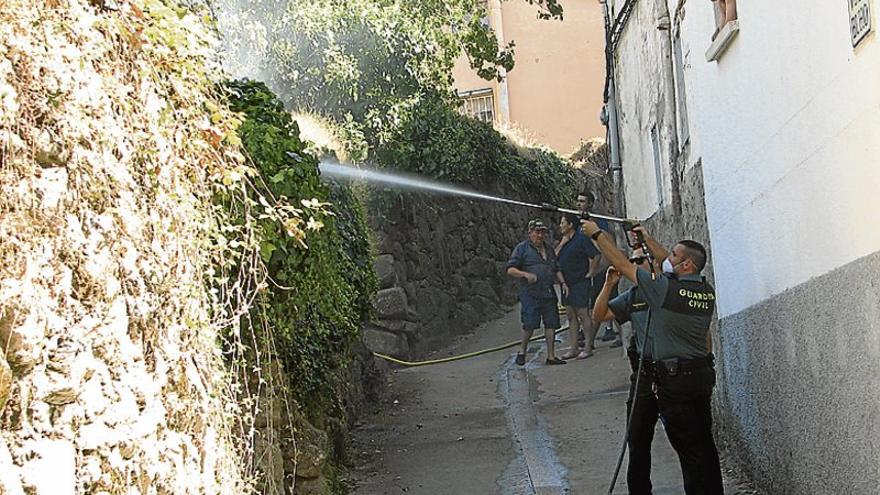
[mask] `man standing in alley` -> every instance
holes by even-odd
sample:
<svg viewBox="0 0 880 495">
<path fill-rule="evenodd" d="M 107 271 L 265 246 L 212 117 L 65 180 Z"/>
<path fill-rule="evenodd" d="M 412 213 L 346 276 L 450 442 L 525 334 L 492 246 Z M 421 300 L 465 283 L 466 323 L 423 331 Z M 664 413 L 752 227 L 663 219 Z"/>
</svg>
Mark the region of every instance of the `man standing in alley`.
<svg viewBox="0 0 880 495">
<path fill-rule="evenodd" d="M 692 240 L 679 241 L 669 253 L 642 229 L 648 249 L 656 259 L 663 259 L 662 274 L 656 275 L 631 263 L 610 238 L 595 222 L 584 220 L 581 226 L 618 272 L 637 285 L 651 312 L 648 333 L 653 340 L 652 357 L 656 366 L 656 394 L 660 417 L 672 445 L 679 457 L 683 476 L 685 494 L 690 495 L 709 495 L 724 494 L 719 458 L 712 434 L 711 395 L 715 383 L 714 358 L 707 348 L 707 337 L 715 306 L 715 290 L 700 274 L 707 262 L 707 252 L 701 244 Z"/>
<path fill-rule="evenodd" d="M 521 319 L 523 332 L 520 352 L 516 358 L 516 364 L 525 365 L 525 356 L 529 342 L 535 329 L 540 328 L 543 321 L 547 351 L 546 365 L 566 364 L 564 360 L 558 359 L 555 355 L 555 332 L 560 326 L 556 293 L 553 286 L 558 282 L 562 285 L 563 294 L 568 294 L 568 288 L 559 270 L 554 250 L 544 242 L 548 227 L 540 220 L 535 218 L 528 223 L 528 239 L 522 242 L 515 247 L 507 263 L 507 274 L 519 280 L 520 287 L 519 296 L 521 307 Z"/>
<path fill-rule="evenodd" d="M 569 352 L 563 355 L 562 359 L 583 359 L 593 355 L 593 331 L 594 327 L 589 308 L 591 288 L 588 276 L 590 256 L 598 252 L 593 244 L 581 231 L 579 219 L 577 215 L 567 213 L 561 217 L 559 225 L 562 237 L 555 250 L 560 270 L 567 284 L 568 292 L 562 299 L 568 319 Z M 582 329 L 587 334 L 583 351 L 579 349 L 578 335 Z"/>
<path fill-rule="evenodd" d="M 636 285 L 612 299 L 612 289 L 616 288 L 621 275 L 613 266 L 608 269 L 605 283 L 597 298 L 593 312 L 593 319 L 597 322 L 615 320 L 620 324 L 631 322 L 633 333 L 627 352 L 631 366 L 631 384 L 626 406 L 628 422 L 627 427 L 627 441 L 629 452 L 627 474 L 627 482 L 630 495 L 652 495 L 652 485 L 650 480 L 651 464 L 651 447 L 659 412 L 657 401 L 653 393 L 654 369 L 651 351 L 653 344 L 647 331 L 648 317 L 648 305 Z M 650 271 L 650 261 L 641 249 L 635 249 L 629 260 L 634 266 Z"/>
<path fill-rule="evenodd" d="M 589 307 L 591 311 L 594 306 L 596 299 L 605 282 L 606 271 L 609 265 L 607 258 L 591 245 L 591 249 L 588 276 L 590 286 Z M 610 322 L 603 335 L 597 335 L 601 323 L 594 320 L 590 320 L 591 327 L 587 333 L 603 341 L 613 341 L 610 347 L 617 347 L 623 344 L 620 333 L 615 334 L 613 330 L 614 322 Z M 595 196 L 593 192 L 586 189 L 579 193 L 576 199 L 576 206 L 583 216 L 592 211 L 595 204 Z M 600 228 L 610 235 L 609 225 L 605 219 L 597 219 L 597 223 Z M 588 349 L 593 348 L 593 341 L 583 346 Z M 617 287 L 613 287 L 612 298 L 617 295 Z"/>
</svg>

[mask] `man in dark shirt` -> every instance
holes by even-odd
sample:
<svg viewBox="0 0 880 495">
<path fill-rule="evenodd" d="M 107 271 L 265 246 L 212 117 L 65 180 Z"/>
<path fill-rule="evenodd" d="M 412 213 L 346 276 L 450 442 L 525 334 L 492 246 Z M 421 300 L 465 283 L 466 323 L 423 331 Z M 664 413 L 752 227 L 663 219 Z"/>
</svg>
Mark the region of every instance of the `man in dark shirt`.
<svg viewBox="0 0 880 495">
<path fill-rule="evenodd" d="M 530 220 L 528 227 L 528 240 L 523 241 L 515 247 L 507 263 L 507 274 L 519 280 L 520 289 L 521 317 L 523 332 L 521 349 L 516 359 L 517 365 L 524 365 L 528 343 L 535 329 L 540 328 L 542 321 L 544 325 L 547 354 L 546 365 L 565 364 L 564 360 L 558 359 L 555 355 L 555 332 L 560 326 L 556 293 L 553 286 L 558 282 L 563 285 L 563 293 L 567 293 L 568 289 L 559 270 L 554 250 L 544 242 L 547 228 L 540 219 Z"/>
<path fill-rule="evenodd" d="M 563 360 L 576 358 L 583 359 L 593 355 L 593 334 L 594 326 L 590 314 L 590 303 L 591 291 L 590 280 L 587 276 L 592 253 L 598 252 L 593 244 L 581 231 L 579 216 L 567 213 L 561 217 L 559 225 L 562 238 L 555 250 L 557 256 L 559 267 L 568 288 L 568 294 L 562 298 L 568 320 L 568 331 L 569 349 L 568 353 L 562 356 Z M 589 335 L 584 341 L 585 345 L 582 352 L 579 347 L 578 334 L 585 332 Z"/>
<path fill-rule="evenodd" d="M 594 246 L 590 243 L 591 250 L 588 276 L 591 286 L 589 300 L 590 311 L 594 307 L 596 299 L 605 283 L 606 271 L 609 265 L 607 258 Z M 589 332 L 593 337 L 603 341 L 613 341 L 611 347 L 617 347 L 623 344 L 619 330 L 616 334 L 613 329 L 614 320 L 609 324 L 603 335 L 599 336 L 600 322 L 592 320 L 592 327 Z M 595 203 L 595 196 L 592 191 L 584 190 L 577 195 L 576 202 L 576 207 L 583 214 L 587 214 L 593 210 Z M 597 219 L 596 222 L 600 229 L 610 234 L 610 228 L 608 222 L 603 219 Z M 610 298 L 617 297 L 617 287 L 614 287 Z M 584 347 L 593 348 L 593 341 Z M 585 340 L 585 336 L 580 336 L 579 340 Z"/>
<path fill-rule="evenodd" d="M 655 383 L 659 413 L 668 437 L 680 460 L 686 495 L 710 495 L 723 494 L 723 489 L 719 458 L 712 434 L 711 395 L 715 383 L 714 358 L 708 349 L 708 333 L 715 307 L 715 290 L 700 274 L 706 264 L 707 252 L 701 244 L 691 240 L 680 241 L 668 252 L 642 229 L 648 249 L 656 259 L 663 259 L 663 274 L 656 276 L 647 270 L 634 266 L 595 222 L 584 220 L 581 225 L 585 233 L 591 237 L 616 270 L 639 287 L 639 291 L 648 304 L 651 317 L 647 332 L 653 340 L 652 357 L 656 366 Z"/>
<path fill-rule="evenodd" d="M 629 459 L 627 471 L 627 482 L 630 495 L 652 495 L 652 485 L 650 480 L 651 462 L 651 446 L 659 412 L 657 401 L 652 391 L 653 379 L 653 361 L 651 356 L 652 340 L 647 331 L 648 317 L 648 305 L 636 285 L 611 300 L 612 288 L 617 287 L 621 274 L 613 267 L 609 267 L 605 284 L 596 300 L 593 317 L 596 321 L 608 321 L 613 319 L 620 323 L 631 322 L 633 333 L 628 352 L 632 371 L 630 388 L 626 411 L 629 422 L 627 426 L 627 442 L 629 449 Z M 629 261 L 641 269 L 650 270 L 648 259 L 641 249 L 635 249 Z M 642 360 L 641 375 L 637 376 L 640 370 L 639 359 Z"/>
</svg>

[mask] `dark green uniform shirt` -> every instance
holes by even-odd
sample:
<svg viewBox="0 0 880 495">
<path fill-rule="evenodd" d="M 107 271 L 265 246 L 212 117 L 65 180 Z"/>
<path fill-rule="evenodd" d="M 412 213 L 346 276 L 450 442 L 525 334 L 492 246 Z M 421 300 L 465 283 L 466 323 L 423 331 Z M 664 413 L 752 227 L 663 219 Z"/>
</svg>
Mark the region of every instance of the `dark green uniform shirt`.
<svg viewBox="0 0 880 495">
<path fill-rule="evenodd" d="M 679 276 L 660 274 L 653 281 L 648 271 L 638 268 L 637 273 L 638 287 L 651 310 L 651 318 L 649 332 L 653 338 L 652 356 L 655 361 L 671 358 L 694 359 L 708 356 L 707 337 L 715 305 L 715 290 L 702 276 L 694 274 Z"/>
<path fill-rule="evenodd" d="M 622 324 L 628 321 L 632 323 L 633 331 L 637 353 L 644 358 L 652 358 L 652 353 L 653 341 L 652 336 L 647 334 L 647 328 L 649 308 L 647 303 L 642 296 L 638 286 L 634 286 L 608 302 L 608 306 L 614 314 L 617 321 Z"/>
</svg>

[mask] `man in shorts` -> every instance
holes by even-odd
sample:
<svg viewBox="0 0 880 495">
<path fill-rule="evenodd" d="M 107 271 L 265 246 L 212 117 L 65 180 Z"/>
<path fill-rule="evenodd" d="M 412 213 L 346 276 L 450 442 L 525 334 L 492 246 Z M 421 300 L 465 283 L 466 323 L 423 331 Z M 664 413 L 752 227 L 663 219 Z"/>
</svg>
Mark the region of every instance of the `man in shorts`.
<svg viewBox="0 0 880 495">
<path fill-rule="evenodd" d="M 607 260 L 596 247 L 591 245 L 592 249 L 588 277 L 591 287 L 589 303 L 590 312 L 594 308 L 596 299 L 604 286 L 606 273 L 609 264 Z M 620 332 L 615 333 L 613 329 L 614 321 L 610 322 L 603 335 L 599 335 L 600 322 L 593 321 L 592 332 L 587 332 L 602 341 L 613 341 L 610 347 L 618 347 L 622 345 L 622 340 Z M 576 208 L 583 213 L 589 213 L 593 209 L 595 202 L 595 195 L 590 191 L 586 189 L 579 193 L 576 199 Z M 597 224 L 605 232 L 611 232 L 608 222 L 603 219 L 596 219 Z M 614 287 L 611 298 L 616 297 L 618 288 Z M 593 348 L 592 342 L 588 347 L 585 341 L 580 347 Z M 584 336 L 579 336 L 579 340 L 585 340 Z"/>
<path fill-rule="evenodd" d="M 507 263 L 507 274 L 519 280 L 520 289 L 521 317 L 523 333 L 520 352 L 516 358 L 516 364 L 525 365 L 525 356 L 529 342 L 535 329 L 540 328 L 543 321 L 547 352 L 546 364 L 550 365 L 565 364 L 565 361 L 555 356 L 555 332 L 560 326 L 556 293 L 553 286 L 557 283 L 562 284 L 564 295 L 568 290 L 558 266 L 554 250 L 545 241 L 547 226 L 539 219 L 534 219 L 528 223 L 528 239 L 522 242 L 515 247 Z"/>
</svg>

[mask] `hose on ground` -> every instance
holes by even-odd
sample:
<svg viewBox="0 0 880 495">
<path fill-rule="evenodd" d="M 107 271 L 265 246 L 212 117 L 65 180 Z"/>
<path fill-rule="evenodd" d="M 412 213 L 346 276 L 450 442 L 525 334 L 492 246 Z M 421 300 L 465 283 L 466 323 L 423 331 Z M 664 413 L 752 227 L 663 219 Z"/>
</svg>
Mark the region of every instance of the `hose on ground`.
<svg viewBox="0 0 880 495">
<path fill-rule="evenodd" d="M 464 354 L 431 360 L 413 362 L 403 360 L 377 352 L 373 352 L 374 356 L 399 365 L 407 367 L 414 367 L 445 363 L 466 359 L 502 350 L 520 345 L 522 341 L 516 340 L 505 344 Z M 530 338 L 530 342 L 546 339 L 543 334 Z M 568 325 L 554 331 L 554 336 L 568 329 Z"/>
</svg>

